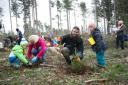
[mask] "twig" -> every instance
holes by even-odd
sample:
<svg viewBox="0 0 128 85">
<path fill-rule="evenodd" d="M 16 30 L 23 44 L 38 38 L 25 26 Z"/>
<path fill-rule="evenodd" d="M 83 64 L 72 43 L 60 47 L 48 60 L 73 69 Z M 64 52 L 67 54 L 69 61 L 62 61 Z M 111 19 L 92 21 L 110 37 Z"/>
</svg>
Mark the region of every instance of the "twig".
<svg viewBox="0 0 128 85">
<path fill-rule="evenodd" d="M 2 61 L 3 62 L 7 60 L 6 58 L 2 58 L 4 59 L 0 59 L 0 63 Z"/>
<path fill-rule="evenodd" d="M 10 77 L 4 80 L 0 80 L 0 82 L 5 81 L 3 82 L 7 81 L 10 81 L 14 78 L 12 77 Z"/>
<path fill-rule="evenodd" d="M 107 79 L 91 79 L 93 80 L 89 80 L 85 81 L 85 83 L 98 82 L 104 82 L 109 80 Z"/>
<path fill-rule="evenodd" d="M 40 64 L 41 67 L 49 67 L 56 68 L 56 66 L 55 65 L 45 64 Z"/>
</svg>

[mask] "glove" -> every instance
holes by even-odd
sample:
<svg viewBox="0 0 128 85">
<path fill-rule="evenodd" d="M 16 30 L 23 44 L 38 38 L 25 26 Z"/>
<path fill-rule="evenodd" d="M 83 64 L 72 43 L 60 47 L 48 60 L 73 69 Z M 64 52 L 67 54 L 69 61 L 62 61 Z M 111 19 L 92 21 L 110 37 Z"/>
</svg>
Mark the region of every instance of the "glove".
<svg viewBox="0 0 128 85">
<path fill-rule="evenodd" d="M 38 58 L 36 57 L 34 57 L 31 59 L 31 63 L 36 63 L 38 60 Z"/>
<path fill-rule="evenodd" d="M 80 62 L 80 60 L 79 56 L 74 56 L 72 60 L 72 61 L 76 62 Z"/>
</svg>

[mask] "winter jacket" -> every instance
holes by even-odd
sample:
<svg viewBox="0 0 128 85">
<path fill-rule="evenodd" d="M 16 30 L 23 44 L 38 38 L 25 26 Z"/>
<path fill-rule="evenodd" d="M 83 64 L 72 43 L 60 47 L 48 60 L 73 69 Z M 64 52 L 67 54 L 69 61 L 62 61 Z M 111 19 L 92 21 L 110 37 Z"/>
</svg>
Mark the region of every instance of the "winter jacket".
<svg viewBox="0 0 128 85">
<path fill-rule="evenodd" d="M 75 38 L 73 38 L 69 35 L 71 34 L 66 34 L 68 35 L 62 36 L 62 38 L 61 43 L 64 44 L 64 47 L 68 47 L 73 53 L 74 50 L 75 52 L 75 47 L 77 51 L 79 51 L 83 53 L 84 48 L 83 43 L 83 41 L 80 36 Z"/>
<path fill-rule="evenodd" d="M 21 39 L 23 38 L 22 32 L 20 31 L 16 32 L 18 33 L 18 38 Z"/>
<path fill-rule="evenodd" d="M 19 45 L 15 45 L 12 49 L 13 54 L 20 60 L 24 63 L 27 64 L 28 62 L 29 61 L 25 58 L 24 53 L 24 51 L 22 47 Z"/>
<path fill-rule="evenodd" d="M 91 32 L 91 35 L 94 39 L 96 43 L 93 45 L 92 46 L 93 51 L 97 52 L 100 51 L 105 51 L 106 47 L 106 46 L 103 40 L 102 35 L 99 29 L 97 27 L 95 30 Z"/>
<path fill-rule="evenodd" d="M 38 49 L 41 48 L 39 52 L 36 56 L 41 59 L 43 54 L 45 53 L 46 49 L 46 45 L 44 40 L 43 40 L 40 36 L 36 42 L 36 39 L 35 38 L 36 43 L 35 41 L 35 44 L 29 44 L 28 49 L 28 54 L 27 55 L 30 60 L 31 58 L 31 54 L 32 56 L 31 52 L 32 48 Z"/>
</svg>

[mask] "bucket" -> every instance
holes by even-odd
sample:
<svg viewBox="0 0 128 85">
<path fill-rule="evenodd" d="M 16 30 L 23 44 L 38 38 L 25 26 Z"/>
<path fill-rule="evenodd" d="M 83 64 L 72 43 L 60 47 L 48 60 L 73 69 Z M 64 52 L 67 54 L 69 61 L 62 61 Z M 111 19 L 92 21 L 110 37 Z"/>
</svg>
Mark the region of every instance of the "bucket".
<svg viewBox="0 0 128 85">
<path fill-rule="evenodd" d="M 94 39 L 92 38 L 94 37 L 90 37 L 88 40 L 90 44 L 90 45 L 94 45 L 96 43 Z"/>
</svg>

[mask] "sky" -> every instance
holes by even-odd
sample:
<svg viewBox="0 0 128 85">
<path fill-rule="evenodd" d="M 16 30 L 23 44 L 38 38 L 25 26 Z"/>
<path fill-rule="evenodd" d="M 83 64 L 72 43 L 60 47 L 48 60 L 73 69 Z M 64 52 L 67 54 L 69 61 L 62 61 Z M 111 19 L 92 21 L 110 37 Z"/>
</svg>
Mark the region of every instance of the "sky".
<svg viewBox="0 0 128 85">
<path fill-rule="evenodd" d="M 39 19 L 42 23 L 46 23 L 49 24 L 49 5 L 48 0 L 37 0 L 38 8 L 37 6 L 38 10 L 38 21 Z M 3 14 L 4 16 L 2 17 L 3 23 L 5 27 L 6 31 L 7 32 L 11 30 L 10 20 L 9 11 L 9 7 L 8 0 L 0 0 L 0 7 L 3 7 Z M 94 16 L 95 15 L 91 14 L 92 4 L 91 6 L 92 1 L 91 3 L 92 0 L 78 0 L 79 2 L 81 1 L 85 1 L 85 2 L 87 6 L 88 12 L 86 20 L 86 24 L 87 23 L 91 21 L 94 21 Z M 77 26 L 81 27 L 82 23 L 83 23 L 82 20 L 82 16 L 81 18 L 80 13 L 82 12 L 78 11 L 78 8 L 76 9 L 77 11 L 76 10 L 77 17 L 76 15 Z M 23 28 L 23 22 L 22 18 L 17 20 L 19 21 L 18 22 L 19 26 L 17 26 L 21 29 L 22 33 L 24 31 Z M 75 27 L 73 15 L 73 10 L 71 13 L 71 29 L 74 25 Z M 67 27 L 66 22 L 66 17 L 64 17 L 63 19 L 62 17 L 63 28 L 66 28 Z M 52 17 L 55 17 L 57 13 L 56 12 L 56 8 L 52 8 Z M 57 28 L 57 19 L 56 19 L 52 21 L 53 23 L 53 27 L 56 28 Z M 13 16 L 12 20 L 13 18 L 13 31 L 15 32 L 16 27 L 15 24 L 15 19 Z M 64 11 L 62 16 L 66 16 L 66 14 Z"/>
<path fill-rule="evenodd" d="M 39 18 L 42 22 L 46 23 L 45 22 L 49 23 L 49 9 L 48 5 L 49 7 L 48 0 L 37 0 L 38 6 L 39 4 L 38 9 L 38 20 Z M 86 19 L 87 23 L 93 20 L 94 18 L 93 14 L 91 14 L 92 9 L 91 11 L 92 7 L 91 5 L 92 1 L 91 3 L 92 0 L 78 0 L 79 2 L 84 1 L 86 3 L 88 11 L 87 17 L 87 21 Z M 80 16 L 81 12 L 78 7 L 77 9 L 76 7 L 76 16 L 77 14 L 76 18 L 77 16 L 76 21 L 78 26 L 81 27 L 79 26 L 83 25 L 82 18 L 81 14 Z M 71 11 L 71 29 L 74 25 L 75 27 L 74 13 L 74 11 Z M 66 23 L 67 25 L 66 21 L 66 17 L 63 17 L 62 19 L 63 27 L 66 28 L 67 27 Z M 52 17 L 55 17 L 57 13 L 56 12 L 56 8 L 52 8 Z M 53 23 L 53 27 L 57 27 L 57 19 L 56 19 L 52 21 Z M 66 14 L 64 11 L 62 16 L 66 16 Z"/>
</svg>

